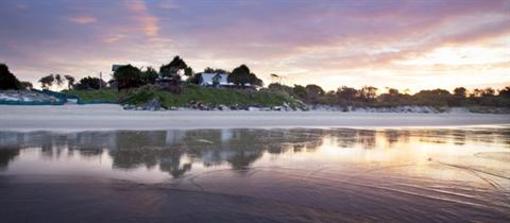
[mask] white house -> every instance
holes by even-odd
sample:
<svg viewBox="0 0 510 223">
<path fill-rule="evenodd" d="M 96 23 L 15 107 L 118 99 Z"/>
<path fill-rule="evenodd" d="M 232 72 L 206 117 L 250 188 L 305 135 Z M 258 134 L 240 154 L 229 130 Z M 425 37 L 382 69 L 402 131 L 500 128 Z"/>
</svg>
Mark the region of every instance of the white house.
<svg viewBox="0 0 510 223">
<path fill-rule="evenodd" d="M 228 81 L 228 74 L 222 73 L 201 73 L 201 75 L 199 85 L 202 86 L 213 87 L 211 86 L 224 87 L 233 86 L 234 84 Z"/>
</svg>

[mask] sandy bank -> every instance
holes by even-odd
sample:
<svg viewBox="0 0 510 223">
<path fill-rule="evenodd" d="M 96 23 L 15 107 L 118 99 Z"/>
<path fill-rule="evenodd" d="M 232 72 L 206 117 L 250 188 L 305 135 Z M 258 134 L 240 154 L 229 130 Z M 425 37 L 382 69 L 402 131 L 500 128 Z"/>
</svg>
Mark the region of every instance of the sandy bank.
<svg viewBox="0 0 510 223">
<path fill-rule="evenodd" d="M 2 105 L 0 109 L 0 130 L 6 131 L 11 130 L 19 131 L 38 130 L 121 130 L 145 130 L 168 129 L 207 128 L 281 128 L 304 127 L 411 127 L 477 125 L 501 125 L 510 124 L 510 115 L 459 113 L 431 114 L 401 113 L 352 113 L 312 111 L 306 112 L 259 112 L 237 111 L 163 111 L 159 112 L 143 111 L 126 111 L 116 105 L 75 105 L 53 106 L 12 106 Z"/>
</svg>

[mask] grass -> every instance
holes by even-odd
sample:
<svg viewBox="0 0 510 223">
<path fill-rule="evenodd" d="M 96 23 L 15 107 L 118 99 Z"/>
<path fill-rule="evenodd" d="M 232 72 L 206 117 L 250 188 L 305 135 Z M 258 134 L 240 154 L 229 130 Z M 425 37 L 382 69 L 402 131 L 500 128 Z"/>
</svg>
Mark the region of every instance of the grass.
<svg viewBox="0 0 510 223">
<path fill-rule="evenodd" d="M 80 102 L 85 104 L 90 103 L 118 103 L 120 98 L 119 96 L 120 94 L 117 90 L 113 89 L 104 89 L 100 90 L 66 90 L 62 92 L 65 93 L 69 95 L 76 96 L 80 98 Z"/>
<path fill-rule="evenodd" d="M 298 101 L 288 95 L 276 92 L 272 92 L 267 90 L 255 91 L 231 89 L 227 89 L 205 88 L 192 85 L 188 85 L 183 87 L 181 94 L 175 94 L 167 91 L 161 90 L 153 86 L 145 86 L 140 88 L 123 91 L 118 91 L 114 89 L 94 90 L 76 90 L 66 91 L 67 94 L 79 97 L 81 102 L 88 103 L 95 103 L 103 101 L 111 103 L 115 102 L 123 104 L 141 105 L 153 99 L 158 99 L 165 108 L 187 106 L 192 101 L 214 106 L 219 105 L 223 105 L 230 106 L 234 105 L 245 106 L 279 106 L 285 103 L 296 107 L 300 105 Z"/>
</svg>

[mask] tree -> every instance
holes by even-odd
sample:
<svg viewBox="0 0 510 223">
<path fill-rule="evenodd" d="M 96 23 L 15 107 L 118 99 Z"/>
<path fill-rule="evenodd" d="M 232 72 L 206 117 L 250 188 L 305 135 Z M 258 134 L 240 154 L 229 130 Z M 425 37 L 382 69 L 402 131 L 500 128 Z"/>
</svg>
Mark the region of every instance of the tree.
<svg viewBox="0 0 510 223">
<path fill-rule="evenodd" d="M 301 85 L 294 85 L 293 92 L 293 94 L 297 97 L 301 99 L 306 99 L 307 97 L 307 91 L 305 87 Z"/>
<path fill-rule="evenodd" d="M 157 71 L 153 68 L 148 66 L 146 70 L 142 72 L 141 76 L 142 80 L 142 85 L 150 84 L 154 84 L 159 75 Z"/>
<path fill-rule="evenodd" d="M 420 105 L 433 106 L 446 106 L 450 104 L 451 104 L 452 100 L 451 101 L 452 96 L 449 91 L 442 89 L 436 89 L 434 90 L 423 90 L 413 95 L 413 98 L 414 102 Z"/>
<path fill-rule="evenodd" d="M 476 88 L 472 91 L 472 92 L 470 96 L 471 98 L 475 98 L 480 97 L 482 96 L 483 90 Z"/>
<path fill-rule="evenodd" d="M 338 99 L 341 104 L 352 104 L 353 101 L 355 101 L 358 95 L 358 91 L 356 89 L 345 86 L 341 86 L 343 87 L 337 89 L 337 93 L 336 94 Z"/>
<path fill-rule="evenodd" d="M 388 92 L 382 94 L 377 97 L 377 101 L 378 101 L 387 106 L 395 106 L 399 105 L 401 99 L 403 95 L 402 96 L 398 90 L 399 89 L 389 88 L 388 87 Z"/>
<path fill-rule="evenodd" d="M 175 56 L 171 62 L 165 65 L 162 65 L 160 68 L 160 74 L 164 77 L 170 77 L 176 79 L 180 79 L 179 71 L 186 69 L 188 67 L 184 60 L 178 56 Z"/>
<path fill-rule="evenodd" d="M 208 67 L 204 69 L 204 73 L 223 73 L 227 74 L 230 72 L 228 72 L 224 69 L 218 68 L 214 68 Z"/>
<path fill-rule="evenodd" d="M 322 96 L 326 93 L 325 92 L 320 86 L 314 84 L 310 84 L 305 87 L 308 94 L 311 95 L 318 96 Z"/>
<path fill-rule="evenodd" d="M 144 82 L 140 69 L 129 64 L 129 65 L 122 66 L 117 69 L 114 73 L 114 78 L 117 84 L 118 89 L 121 90 L 121 89 L 136 88 L 142 86 Z"/>
<path fill-rule="evenodd" d="M 55 83 L 59 86 L 61 86 L 63 83 L 63 79 L 61 75 L 59 74 L 54 74 Z"/>
<path fill-rule="evenodd" d="M 237 86 L 245 86 L 248 84 L 250 84 L 254 86 L 262 86 L 263 84 L 262 80 L 258 78 L 255 74 L 250 72 L 250 70 L 247 66 L 243 64 L 233 70 L 231 74 L 228 77 L 228 81 L 233 83 Z"/>
<path fill-rule="evenodd" d="M 254 73 L 250 73 L 249 79 L 249 83 L 254 86 L 262 87 L 263 85 L 263 81 L 257 77 Z"/>
<path fill-rule="evenodd" d="M 270 91 L 280 92 L 284 92 L 289 95 L 294 95 L 293 90 L 293 88 L 289 86 L 280 84 L 281 83 L 272 83 L 268 85 L 268 89 L 272 90 Z"/>
<path fill-rule="evenodd" d="M 487 88 L 483 90 L 482 91 L 481 96 L 484 97 L 491 97 L 495 95 L 495 90 L 492 88 Z"/>
<path fill-rule="evenodd" d="M 458 87 L 454 89 L 454 96 L 456 96 L 458 98 L 465 98 L 467 94 L 467 92 L 466 88 L 462 87 Z"/>
<path fill-rule="evenodd" d="M 243 86 L 248 83 L 250 82 L 250 72 L 249 68 L 245 65 L 244 64 L 234 69 L 228 78 L 228 81 L 233 83 L 238 86 Z"/>
<path fill-rule="evenodd" d="M 20 82 L 20 86 L 21 88 L 19 89 L 26 90 L 31 90 L 33 87 L 32 83 L 28 81 L 24 81 Z"/>
<path fill-rule="evenodd" d="M 203 72 L 206 73 L 214 73 L 214 69 L 210 67 L 206 67 Z"/>
<path fill-rule="evenodd" d="M 452 106 L 459 106 L 463 105 L 466 101 L 467 92 L 466 88 L 462 87 L 458 87 L 453 90 L 453 97 L 450 99 L 448 104 Z"/>
<path fill-rule="evenodd" d="M 106 82 L 96 77 L 87 76 L 87 77 L 82 78 L 74 87 L 75 89 L 82 90 L 91 90 L 95 89 L 96 90 L 106 86 Z"/>
<path fill-rule="evenodd" d="M 509 86 L 505 87 L 506 88 L 500 90 L 499 92 L 499 96 L 503 97 L 510 98 L 510 86 Z"/>
<path fill-rule="evenodd" d="M 388 91 L 388 95 L 392 97 L 398 97 L 400 94 L 398 90 L 399 89 L 389 88 Z"/>
<path fill-rule="evenodd" d="M 320 86 L 314 84 L 310 84 L 305 87 L 307 94 L 307 100 L 312 103 L 318 103 L 320 97 L 324 96 L 325 92 Z"/>
<path fill-rule="evenodd" d="M 48 90 L 53 84 L 55 80 L 54 75 L 50 74 L 50 75 L 45 76 L 41 78 L 38 82 L 42 83 L 41 84 L 41 88 L 46 89 L 44 90 Z"/>
<path fill-rule="evenodd" d="M 193 76 L 194 73 L 192 68 L 190 67 L 186 67 L 184 70 L 184 75 L 188 77 L 188 78 L 192 76 Z"/>
<path fill-rule="evenodd" d="M 373 101 L 376 98 L 377 88 L 370 86 L 365 86 L 360 90 L 359 95 L 361 99 L 367 102 L 369 101 Z"/>
<path fill-rule="evenodd" d="M 21 88 L 21 84 L 19 80 L 17 79 L 15 75 L 10 72 L 8 66 L 5 64 L 0 64 L 0 90 L 5 90 L 12 89 L 17 90 Z"/>
<path fill-rule="evenodd" d="M 64 75 L 65 80 L 66 79 L 68 87 L 68 90 L 70 90 L 74 84 L 75 80 L 75 78 L 73 76 L 69 75 Z"/>
</svg>

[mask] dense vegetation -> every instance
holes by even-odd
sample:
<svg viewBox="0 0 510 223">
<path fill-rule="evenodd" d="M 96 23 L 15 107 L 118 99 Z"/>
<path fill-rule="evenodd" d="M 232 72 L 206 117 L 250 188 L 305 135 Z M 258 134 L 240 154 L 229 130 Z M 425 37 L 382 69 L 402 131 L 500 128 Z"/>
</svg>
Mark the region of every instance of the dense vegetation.
<svg viewBox="0 0 510 223">
<path fill-rule="evenodd" d="M 152 86 L 148 86 L 134 90 L 127 95 L 123 100 L 125 103 L 138 105 L 152 99 L 158 99 L 166 108 L 177 106 L 186 106 L 191 102 L 199 102 L 207 105 L 214 106 L 220 105 L 233 106 L 237 105 L 242 106 L 258 105 L 263 106 L 277 106 L 286 103 L 292 106 L 298 106 L 297 101 L 282 94 L 279 94 L 267 91 L 251 91 L 228 89 L 208 88 L 204 88 L 192 85 L 185 86 L 180 94 L 174 94 L 167 91 L 158 90 L 158 89 Z"/>
<path fill-rule="evenodd" d="M 389 88 L 386 93 L 377 94 L 377 88 L 369 86 L 359 89 L 343 86 L 334 91 L 325 92 L 322 88 L 316 85 L 306 85 L 308 86 L 295 85 L 294 87 L 273 83 L 268 86 L 269 90 L 284 92 L 289 95 L 299 99 L 308 104 L 315 105 L 328 105 L 366 107 L 390 107 L 408 105 L 428 106 L 439 107 L 454 107 L 461 106 L 466 107 L 479 106 L 510 107 L 510 86 L 498 91 L 491 88 L 481 89 L 476 89 L 469 91 L 463 87 L 459 87 L 454 90 L 453 94 L 448 91 L 443 89 L 427 90 L 423 90 L 411 95 L 407 93 L 400 93 L 397 89 Z"/>
<path fill-rule="evenodd" d="M 0 90 L 4 90 L 15 89 L 13 90 L 21 89 L 21 83 L 9 70 L 8 66 L 4 64 L 0 64 Z"/>
<path fill-rule="evenodd" d="M 264 106 L 277 106 L 285 103 L 292 107 L 300 106 L 298 101 L 287 95 L 268 91 L 269 90 L 251 91 L 237 89 L 203 88 L 192 84 L 188 84 L 182 87 L 182 91 L 178 94 L 163 90 L 153 85 L 148 85 L 139 88 L 122 91 L 118 91 L 115 89 L 89 90 L 75 90 L 63 91 L 70 95 L 77 96 L 85 103 L 91 103 L 100 101 L 107 102 L 137 105 L 141 105 L 153 99 L 160 101 L 162 106 L 167 108 L 188 106 L 191 102 L 198 102 L 210 106 L 226 105 L 224 106 L 251 106 L 255 105 Z"/>
</svg>

